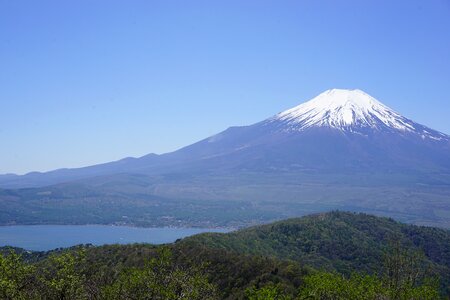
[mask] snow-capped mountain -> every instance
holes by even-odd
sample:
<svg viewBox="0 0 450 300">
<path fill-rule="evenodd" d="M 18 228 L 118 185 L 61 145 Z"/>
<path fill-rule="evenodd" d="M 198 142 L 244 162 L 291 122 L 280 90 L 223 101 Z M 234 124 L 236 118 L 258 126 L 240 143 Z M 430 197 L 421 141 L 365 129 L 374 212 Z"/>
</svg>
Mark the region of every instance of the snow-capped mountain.
<svg viewBox="0 0 450 300">
<path fill-rule="evenodd" d="M 360 90 L 331 89 L 306 102 L 250 126 L 232 127 L 220 133 L 171 153 L 160 155 L 151 154 L 140 158 L 128 158 L 120 161 L 78 169 L 64 169 L 46 173 L 33 173 L 23 176 L 0 176 L 0 187 L 18 187 L 39 186 L 106 175 L 131 173 L 136 174 L 158 174 L 165 172 L 204 174 L 214 172 L 266 171 L 275 172 L 282 170 L 295 172 L 300 169 L 317 170 L 325 170 L 335 172 L 382 172 L 395 170 L 404 172 L 426 170 L 450 170 L 450 140 L 449 136 L 414 122 L 393 110 L 371 96 Z"/>
<path fill-rule="evenodd" d="M 0 214 L 0 225 L 24 221 L 48 222 L 58 209 L 64 208 L 64 213 L 57 213 L 57 223 L 62 216 L 70 216 L 74 221 L 87 220 L 92 223 L 102 220 L 102 215 L 114 216 L 108 222 L 123 222 L 122 216 L 133 215 L 136 219 L 166 218 L 176 211 L 192 210 L 197 219 L 210 220 L 212 214 L 238 222 L 245 218 L 251 222 L 267 218 L 282 218 L 321 210 L 340 209 L 368 212 L 395 217 L 405 221 L 450 227 L 450 140 L 448 136 L 408 119 L 360 90 L 340 90 L 334 89 L 323 93 L 313 99 L 253 125 L 234 127 L 171 153 L 160 155 L 150 154 L 140 158 L 127 158 L 116 162 L 76 169 L 63 169 L 45 173 L 32 173 L 23 176 L 5 175 L 0 177 L 0 202 L 6 213 Z M 26 211 L 20 220 L 9 211 Z M 93 210 L 100 209 L 101 213 L 86 214 L 91 204 Z M 71 203 L 67 207 L 61 203 Z M 161 209 L 165 204 L 169 209 Z M 14 188 L 37 187 L 30 189 Z"/>
<path fill-rule="evenodd" d="M 386 172 L 407 174 L 413 172 L 443 172 L 450 171 L 450 140 L 449 136 L 417 123 L 401 115 L 374 98 L 359 90 L 332 89 L 324 92 L 311 100 L 250 126 L 232 127 L 216 135 L 172 153 L 162 156 L 172 162 L 179 161 L 188 171 L 203 172 L 261 172 L 265 174 L 281 172 L 300 172 L 300 170 L 309 170 L 314 172 L 357 173 L 385 174 Z M 177 162 L 175 169 L 180 170 Z"/>
<path fill-rule="evenodd" d="M 312 127 L 328 127 L 338 129 L 343 131 L 358 132 L 362 131 L 367 132 L 367 129 L 378 130 L 395 130 L 401 132 L 415 133 L 424 138 L 428 138 L 437 140 L 448 139 L 446 135 L 427 128 L 421 125 L 417 124 L 401 115 L 361 90 L 332 89 L 324 92 L 307 102 L 278 114 L 271 119 L 274 122 L 282 122 L 286 124 L 285 130 L 302 131 Z"/>
</svg>

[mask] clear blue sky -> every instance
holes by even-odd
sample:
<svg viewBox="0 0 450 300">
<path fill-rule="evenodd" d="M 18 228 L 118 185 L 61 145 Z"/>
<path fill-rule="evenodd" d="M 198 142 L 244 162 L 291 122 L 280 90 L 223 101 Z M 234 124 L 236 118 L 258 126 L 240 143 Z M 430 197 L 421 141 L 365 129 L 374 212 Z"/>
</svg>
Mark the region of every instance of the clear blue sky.
<svg viewBox="0 0 450 300">
<path fill-rule="evenodd" d="M 404 1 L 357 0 L 263 1 L 209 1 L 121 1 L 108 0 L 44 1 L 0 0 L 0 173 L 23 173 L 34 170 L 43 171 L 63 167 L 75 167 L 116 160 L 124 157 L 171 151 L 221 131 L 229 126 L 251 124 L 305 101 L 330 88 L 360 88 L 409 118 L 446 133 L 450 133 L 450 0 Z"/>
</svg>

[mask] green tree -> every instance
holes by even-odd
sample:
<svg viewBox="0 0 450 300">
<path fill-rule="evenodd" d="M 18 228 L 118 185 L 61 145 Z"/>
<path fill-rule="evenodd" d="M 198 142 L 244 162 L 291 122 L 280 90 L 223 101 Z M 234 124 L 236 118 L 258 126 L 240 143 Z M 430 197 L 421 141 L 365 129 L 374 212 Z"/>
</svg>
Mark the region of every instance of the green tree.
<svg viewBox="0 0 450 300">
<path fill-rule="evenodd" d="M 5 300 L 12 299 L 16 300 L 32 298 L 32 287 L 34 283 L 33 273 L 36 271 L 34 267 L 23 262 L 22 257 L 11 250 L 9 255 L 4 256 L 0 253 L 0 298 Z"/>
<path fill-rule="evenodd" d="M 322 272 L 320 272 L 305 278 L 304 286 L 301 290 L 300 295 L 300 299 L 340 300 L 349 299 L 361 300 L 368 299 L 376 299 L 383 294 L 382 282 L 374 276 L 354 274 L 348 279 L 339 274 Z"/>
<path fill-rule="evenodd" d="M 402 248 L 399 243 L 394 243 L 390 251 L 386 253 L 384 267 L 384 275 L 380 278 L 373 275 L 368 275 L 354 274 L 349 278 L 336 274 L 321 272 L 305 277 L 304 285 L 300 292 L 300 299 L 332 300 L 349 299 L 372 300 L 376 299 L 397 300 L 432 300 L 440 298 L 438 281 L 426 277 L 426 269 L 425 260 L 422 254 L 416 251 Z"/>
<path fill-rule="evenodd" d="M 67 252 L 57 255 L 51 255 L 45 265 L 41 267 L 40 273 L 38 276 L 41 287 L 41 297 L 45 299 L 53 299 L 57 300 L 72 299 L 87 299 L 88 297 L 85 287 L 86 279 L 83 268 L 85 265 L 85 249 L 80 249 L 75 253 L 71 252 Z"/>
<path fill-rule="evenodd" d="M 246 299 L 251 300 L 288 300 L 292 299 L 292 298 L 284 294 L 276 285 L 271 284 L 266 286 L 259 288 L 254 287 L 246 289 L 245 293 Z"/>
<path fill-rule="evenodd" d="M 184 268 L 175 264 L 168 248 L 161 248 L 157 256 L 149 261 L 143 269 L 133 268 L 125 270 L 113 284 L 104 288 L 103 293 L 103 298 L 115 300 L 128 299 L 144 300 L 148 299 L 159 300 L 206 300 L 218 298 L 215 286 L 208 282 L 207 277 L 202 273 L 201 268 Z"/>
<path fill-rule="evenodd" d="M 390 299 L 400 300 L 407 299 L 437 299 L 439 295 L 437 291 L 439 283 L 432 279 L 427 277 L 430 268 L 425 262 L 425 257 L 423 253 L 413 249 L 408 249 L 401 246 L 399 241 L 391 242 L 389 251 L 385 253 L 384 264 L 384 269 L 383 280 Z"/>
</svg>

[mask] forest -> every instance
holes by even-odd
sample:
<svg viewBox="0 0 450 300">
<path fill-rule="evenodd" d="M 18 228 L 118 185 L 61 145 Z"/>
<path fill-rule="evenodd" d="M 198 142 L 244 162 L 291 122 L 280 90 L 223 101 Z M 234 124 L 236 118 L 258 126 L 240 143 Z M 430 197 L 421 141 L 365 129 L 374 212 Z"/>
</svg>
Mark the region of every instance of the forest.
<svg viewBox="0 0 450 300">
<path fill-rule="evenodd" d="M 82 245 L 67 249 L 58 249 L 47 252 L 32 252 L 17 248 L 1 247 L 0 266 L 0 299 L 7 299 L 439 299 L 449 297 L 449 286 L 450 232 L 443 230 L 402 224 L 390 219 L 361 214 L 331 212 L 254 227 L 226 234 L 203 234 L 184 239 L 171 244 L 157 246 L 144 244 L 95 246 Z"/>
</svg>

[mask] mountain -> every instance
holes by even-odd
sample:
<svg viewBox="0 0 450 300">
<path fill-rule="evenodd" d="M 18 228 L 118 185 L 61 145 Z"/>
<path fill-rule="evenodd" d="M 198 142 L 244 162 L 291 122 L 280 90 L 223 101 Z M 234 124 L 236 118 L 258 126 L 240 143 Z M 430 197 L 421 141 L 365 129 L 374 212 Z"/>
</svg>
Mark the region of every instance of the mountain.
<svg viewBox="0 0 450 300">
<path fill-rule="evenodd" d="M 72 222 L 81 222 L 79 215 L 74 213 L 82 203 L 90 214 L 83 214 L 83 222 L 128 222 L 151 225 L 171 218 L 176 224 L 237 226 L 302 215 L 312 212 L 340 209 L 366 212 L 394 217 L 405 222 L 450 227 L 450 137 L 406 118 L 360 90 L 346 90 L 332 89 L 305 103 L 250 126 L 232 127 L 218 134 L 171 153 L 160 155 L 151 154 L 140 158 L 128 158 L 115 162 L 78 169 L 65 169 L 44 173 L 33 173 L 22 176 L 6 175 L 0 179 L 1 194 L 10 195 L 7 202 L 0 196 L 0 203 L 11 206 L 15 213 L 0 213 L 0 221 L 7 223 L 26 222 L 63 222 L 67 215 Z M 21 203 L 27 203 L 28 213 L 16 209 Z M 61 205 L 62 201 L 70 205 L 71 209 Z M 58 211 L 58 218 L 50 217 Z"/>
<path fill-rule="evenodd" d="M 179 243 L 178 247 L 209 248 L 241 254 L 276 258 L 283 260 L 290 260 L 319 269 L 324 269 L 348 275 L 355 271 L 379 274 L 382 270 L 383 266 L 382 262 L 387 250 L 397 247 L 396 242 L 402 248 L 423 253 L 429 267 L 443 279 L 443 286 L 448 288 L 450 293 L 450 231 L 441 229 L 403 224 L 390 219 L 377 217 L 369 215 L 335 211 L 335 212 L 316 214 L 249 228 L 229 233 L 205 233 L 186 238 Z"/>
<path fill-rule="evenodd" d="M 396 243 L 400 243 L 405 248 L 418 250 L 424 253 L 428 260 L 444 273 L 450 283 L 450 231 L 436 228 L 403 224 L 392 219 L 379 217 L 360 213 L 334 211 L 332 212 L 315 214 L 252 227 L 228 233 L 204 233 L 183 239 L 180 243 L 192 246 L 201 246 L 244 254 L 271 257 L 280 259 L 297 261 L 315 268 L 332 270 L 349 275 L 353 271 L 378 272 L 382 268 L 380 264 L 387 249 Z"/>
<path fill-rule="evenodd" d="M 405 118 L 363 92 L 358 90 L 330 90 L 307 102 L 254 125 L 231 128 L 210 138 L 175 152 L 172 156 L 183 158 L 197 163 L 207 161 L 206 168 L 217 169 L 218 167 L 232 169 L 236 171 L 248 170 L 253 171 L 270 170 L 281 171 L 302 169 L 311 171 L 328 170 L 341 173 L 350 172 L 382 172 L 398 170 L 447 172 L 450 168 L 450 137 Z"/>
<path fill-rule="evenodd" d="M 86 178 L 121 173 L 140 173 L 147 174 L 160 173 L 163 168 L 172 167 L 177 171 L 184 168 L 195 166 L 200 168 L 215 169 L 219 166 L 235 169 L 252 169 L 264 166 L 271 168 L 298 168 L 304 166 L 315 169 L 320 168 L 330 169 L 335 165 L 342 168 L 380 165 L 388 168 L 405 167 L 416 171 L 419 166 L 435 167 L 441 170 L 448 170 L 450 166 L 450 137 L 446 135 L 407 119 L 360 90 L 347 90 L 333 89 L 324 92 L 315 98 L 298 106 L 280 113 L 271 118 L 250 126 L 232 127 L 223 132 L 175 152 L 162 155 L 150 154 L 140 158 L 127 158 L 114 162 L 76 169 L 61 169 L 45 173 L 33 172 L 23 176 L 9 174 L 0 176 L 0 186 L 5 188 L 18 187 L 37 187 Z"/>
</svg>

